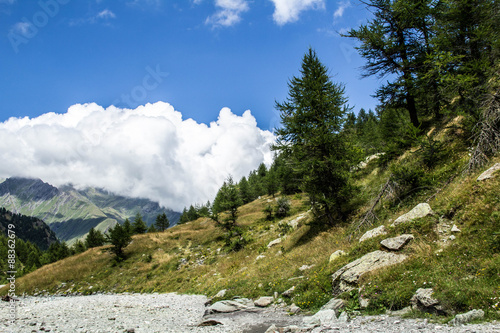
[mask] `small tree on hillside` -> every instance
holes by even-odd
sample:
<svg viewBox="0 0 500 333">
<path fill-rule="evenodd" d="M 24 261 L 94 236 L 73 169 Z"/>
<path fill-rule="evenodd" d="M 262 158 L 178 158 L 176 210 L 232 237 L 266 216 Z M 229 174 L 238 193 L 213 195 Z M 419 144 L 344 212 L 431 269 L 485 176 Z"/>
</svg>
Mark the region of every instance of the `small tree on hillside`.
<svg viewBox="0 0 500 333">
<path fill-rule="evenodd" d="M 240 194 L 231 176 L 230 176 L 219 190 L 212 206 L 212 212 L 211 219 L 215 221 L 216 225 L 220 228 L 224 230 L 226 238 L 226 246 L 227 246 L 234 250 L 238 250 L 245 245 L 242 229 L 237 225 L 238 211 L 238 207 L 242 205 L 242 202 Z"/>
<path fill-rule="evenodd" d="M 135 217 L 134 222 L 132 225 L 132 230 L 134 234 L 142 234 L 146 232 L 148 228 L 142 217 L 140 213 L 137 213 Z"/>
<path fill-rule="evenodd" d="M 106 235 L 107 241 L 112 244 L 111 250 L 116 256 L 117 260 L 121 261 L 126 258 L 123 251 L 126 246 L 130 243 L 132 239 L 130 234 L 126 232 L 122 225 L 116 223 L 115 227 L 111 228 Z"/>
<path fill-rule="evenodd" d="M 91 228 L 88 233 L 85 239 L 85 246 L 88 248 L 92 248 L 104 245 L 105 241 L 106 241 L 104 236 L 103 235 L 100 231 L 93 228 Z"/>
<path fill-rule="evenodd" d="M 165 212 L 161 213 L 163 214 L 160 214 L 156 217 L 155 226 L 159 231 L 164 231 L 169 228 L 170 224 Z"/>
<path fill-rule="evenodd" d="M 131 224 L 129 219 L 127 218 L 126 218 L 123 224 L 123 227 L 125 231 L 126 232 L 130 235 L 134 234 L 133 233 L 133 229 L 132 224 Z"/>
</svg>

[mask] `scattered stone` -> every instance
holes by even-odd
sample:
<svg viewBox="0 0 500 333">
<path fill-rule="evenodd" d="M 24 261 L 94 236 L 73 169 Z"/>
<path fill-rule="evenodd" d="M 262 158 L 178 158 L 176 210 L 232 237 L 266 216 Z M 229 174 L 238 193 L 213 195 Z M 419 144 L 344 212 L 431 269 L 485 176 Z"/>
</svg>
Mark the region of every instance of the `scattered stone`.
<svg viewBox="0 0 500 333">
<path fill-rule="evenodd" d="M 222 325 L 224 324 L 220 322 L 212 319 L 208 319 L 210 320 L 206 320 L 199 324 L 198 323 L 198 327 L 204 327 L 213 326 Z"/>
<path fill-rule="evenodd" d="M 393 227 L 405 222 L 407 222 L 417 218 L 421 218 L 430 215 L 434 214 L 429 204 L 425 203 L 421 203 L 416 206 L 409 212 L 397 218 L 391 225 Z"/>
<path fill-rule="evenodd" d="M 493 178 L 493 176 L 499 169 L 500 171 L 500 163 L 496 163 L 495 165 L 484 172 L 477 178 L 477 181 L 482 181 L 488 179 Z"/>
<path fill-rule="evenodd" d="M 320 309 L 321 310 L 326 310 L 328 309 L 333 310 L 335 311 L 337 316 L 338 316 L 340 311 L 339 310 L 343 309 L 345 305 L 345 301 L 342 299 L 333 298 Z"/>
<path fill-rule="evenodd" d="M 384 155 L 384 153 L 378 153 L 369 156 L 363 161 L 358 164 L 355 168 L 355 170 L 364 169 L 372 160 L 377 159 L 382 155 Z"/>
<path fill-rule="evenodd" d="M 451 229 L 451 232 L 458 233 L 459 233 L 462 231 L 454 224 Z"/>
<path fill-rule="evenodd" d="M 318 311 L 315 315 L 306 317 L 303 318 L 303 323 L 306 325 L 327 325 L 332 323 L 337 320 L 336 313 L 334 310 L 326 309 L 328 310 L 322 310 Z"/>
<path fill-rule="evenodd" d="M 398 316 L 400 317 L 408 314 L 412 312 L 412 308 L 409 306 L 400 310 L 394 311 L 390 311 L 389 314 L 394 316 Z"/>
<path fill-rule="evenodd" d="M 341 322 L 346 323 L 350 321 L 350 319 L 348 313 L 345 311 L 341 313 L 338 319 Z"/>
<path fill-rule="evenodd" d="M 329 261 L 330 263 L 334 261 L 338 258 L 347 254 L 345 252 L 341 250 L 338 250 L 331 254 L 331 255 L 329 259 Z"/>
<path fill-rule="evenodd" d="M 403 254 L 399 254 L 377 250 L 367 254 L 360 258 L 346 265 L 333 274 L 332 279 L 335 295 L 337 295 L 343 292 L 349 291 L 353 289 L 362 275 L 369 272 L 385 267 L 400 263 L 407 259 L 407 256 Z"/>
<path fill-rule="evenodd" d="M 213 297 L 218 298 L 223 298 L 226 294 L 227 290 L 225 289 L 221 290 Z"/>
<path fill-rule="evenodd" d="M 303 213 L 298 216 L 294 219 L 288 222 L 288 223 L 293 229 L 297 229 L 299 226 L 299 224 L 301 221 L 309 216 L 309 211 L 304 213 Z"/>
<path fill-rule="evenodd" d="M 255 260 L 258 260 L 266 258 L 266 256 L 264 255 L 260 255 L 258 256 L 257 256 Z"/>
<path fill-rule="evenodd" d="M 449 238 L 451 240 L 455 240 L 456 238 L 456 236 L 452 235 L 450 235 Z"/>
<path fill-rule="evenodd" d="M 387 234 L 387 231 L 384 225 L 383 225 L 368 231 L 361 237 L 359 241 L 360 243 L 367 240 L 378 236 Z"/>
<path fill-rule="evenodd" d="M 414 236 L 410 234 L 404 234 L 399 236 L 391 238 L 386 239 L 381 241 L 380 244 L 385 248 L 392 251 L 398 251 L 402 249 L 405 246 L 412 240 L 414 239 Z"/>
<path fill-rule="evenodd" d="M 439 301 L 432 296 L 433 292 L 433 288 L 419 288 L 416 292 L 412 297 L 410 301 L 413 308 L 424 312 L 440 314 L 445 314 L 443 307 L 439 303 Z"/>
<path fill-rule="evenodd" d="M 267 246 L 268 248 L 272 248 L 271 247 L 279 244 L 283 241 L 281 240 L 283 239 L 279 238 L 277 239 L 276 239 L 270 242 Z"/>
<path fill-rule="evenodd" d="M 300 267 L 299 270 L 302 271 L 308 270 L 314 267 L 316 265 L 304 265 Z"/>
<path fill-rule="evenodd" d="M 297 279 L 302 279 L 305 277 L 303 276 L 299 276 L 297 277 L 289 278 L 288 281 L 299 280 Z"/>
<path fill-rule="evenodd" d="M 281 294 L 285 297 L 291 297 L 293 293 L 295 290 L 295 286 L 293 286 Z"/>
<path fill-rule="evenodd" d="M 290 313 L 295 314 L 299 313 L 301 310 L 301 308 L 297 306 L 297 305 L 293 303 L 290 307 L 289 310 Z"/>
<path fill-rule="evenodd" d="M 366 298 L 360 296 L 359 298 L 359 302 L 360 306 L 362 309 L 365 309 L 369 306 L 370 300 Z"/>
<path fill-rule="evenodd" d="M 274 299 L 273 297 L 260 297 L 260 298 L 255 301 L 254 300 L 254 305 L 260 307 L 266 307 L 273 303 Z"/>
<path fill-rule="evenodd" d="M 474 320 L 483 319 L 484 317 L 484 311 L 480 309 L 478 310 L 474 309 L 466 313 L 456 315 L 455 318 L 450 321 L 449 324 L 455 326 L 463 325 L 470 322 Z"/>
</svg>

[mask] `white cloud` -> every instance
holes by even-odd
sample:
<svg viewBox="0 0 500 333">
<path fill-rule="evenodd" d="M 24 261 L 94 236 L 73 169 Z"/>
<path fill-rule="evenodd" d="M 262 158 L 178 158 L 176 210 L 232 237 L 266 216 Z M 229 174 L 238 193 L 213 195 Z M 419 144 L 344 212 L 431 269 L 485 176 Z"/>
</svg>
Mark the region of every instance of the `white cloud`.
<svg viewBox="0 0 500 333">
<path fill-rule="evenodd" d="M 346 1 L 344 1 L 338 2 L 338 8 L 334 13 L 334 19 L 337 19 L 342 17 L 344 13 L 345 9 L 349 8 L 351 6 L 351 2 L 348 0 Z"/>
<path fill-rule="evenodd" d="M 213 26 L 214 27 L 226 27 L 231 26 L 237 23 L 241 20 L 241 14 L 249 10 L 248 4 L 246 0 L 215 0 L 215 6 L 219 9 L 216 13 L 211 16 L 207 18 L 205 23 Z"/>
<path fill-rule="evenodd" d="M 116 16 L 113 12 L 108 9 L 104 9 L 103 11 L 99 12 L 96 16 L 96 18 L 103 19 L 112 19 L 116 18 Z"/>
<path fill-rule="evenodd" d="M 259 129 L 250 111 L 246 111 L 242 116 L 235 115 L 227 107 L 221 110 L 217 121 L 208 125 L 198 123 L 191 119 L 182 120 L 182 114 L 167 103 L 158 102 L 133 109 L 120 109 L 113 106 L 106 109 L 96 104 L 72 105 L 65 114 L 48 113 L 35 118 L 12 118 L 0 124 L 0 178 L 15 176 L 39 178 L 56 186 L 72 182 L 77 187 L 91 186 L 104 188 L 122 195 L 151 198 L 172 209 L 180 210 L 185 206 L 196 202 L 201 203 L 212 200 L 223 181 L 230 173 L 237 180 L 254 169 L 262 162 L 269 164 L 272 158 L 269 146 L 274 140 L 273 134 Z"/>
<path fill-rule="evenodd" d="M 325 0 L 271 0 L 275 6 L 275 10 L 273 16 L 274 21 L 279 25 L 283 25 L 289 23 L 297 21 L 301 12 L 312 9 L 325 9 Z"/>
<path fill-rule="evenodd" d="M 33 33 L 34 29 L 33 25 L 30 22 L 26 21 L 22 21 L 24 22 L 19 22 L 13 25 L 11 29 L 11 32 L 27 37 L 30 37 Z"/>
</svg>

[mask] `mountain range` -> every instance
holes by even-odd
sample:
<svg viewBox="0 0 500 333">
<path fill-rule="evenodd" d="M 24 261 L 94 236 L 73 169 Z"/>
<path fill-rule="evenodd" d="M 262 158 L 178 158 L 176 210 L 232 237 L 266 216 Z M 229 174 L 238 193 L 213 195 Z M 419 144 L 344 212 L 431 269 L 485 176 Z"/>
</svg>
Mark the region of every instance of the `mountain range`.
<svg viewBox="0 0 500 333">
<path fill-rule="evenodd" d="M 180 213 L 161 206 L 156 202 L 142 198 L 131 198 L 115 194 L 103 189 L 89 187 L 81 190 L 69 185 L 55 187 L 39 179 L 33 179 L 12 177 L 0 182 L 0 206 L 15 213 L 36 217 L 43 220 L 57 236 L 59 240 L 68 242 L 70 244 L 83 237 L 92 227 L 104 232 L 110 227 L 117 223 L 122 223 L 127 217 L 132 223 L 136 214 L 140 213 L 148 226 L 154 223 L 157 215 L 165 212 L 172 226 L 178 222 Z"/>
</svg>

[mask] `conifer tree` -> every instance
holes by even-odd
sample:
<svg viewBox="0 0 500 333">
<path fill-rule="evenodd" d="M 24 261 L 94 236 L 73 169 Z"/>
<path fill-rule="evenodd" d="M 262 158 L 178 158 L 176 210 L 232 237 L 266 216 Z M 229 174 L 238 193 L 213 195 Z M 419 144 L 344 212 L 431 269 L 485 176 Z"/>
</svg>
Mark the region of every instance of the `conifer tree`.
<svg viewBox="0 0 500 333">
<path fill-rule="evenodd" d="M 167 216 L 164 211 L 162 214 L 160 214 L 156 217 L 155 226 L 159 231 L 164 231 L 169 228 L 170 224 Z"/>
<path fill-rule="evenodd" d="M 137 213 L 134 219 L 134 223 L 132 225 L 132 230 L 134 234 L 142 234 L 146 232 L 147 230 L 147 226 L 142 217 L 140 213 Z"/>
<path fill-rule="evenodd" d="M 279 151 L 293 163 L 293 167 L 302 177 L 302 186 L 304 191 L 308 193 L 312 207 L 318 219 L 324 219 L 327 223 L 332 224 L 342 217 L 343 207 L 349 200 L 352 194 L 353 188 L 350 184 L 350 168 L 353 164 L 352 157 L 353 153 L 345 139 L 346 135 L 342 131 L 345 119 L 349 110 L 342 85 L 332 83 L 329 77 L 327 68 L 321 63 L 314 50 L 310 49 L 303 57 L 300 77 L 293 77 L 289 82 L 289 97 L 284 103 L 276 103 L 276 107 L 280 112 L 282 127 L 276 130 L 277 140 L 274 149 Z"/>
<path fill-rule="evenodd" d="M 92 248 L 104 245 L 105 241 L 105 238 L 100 231 L 93 228 L 91 228 L 88 233 L 85 239 L 85 244 L 86 248 Z"/>
<path fill-rule="evenodd" d="M 117 260 L 123 260 L 125 257 L 123 249 L 130 243 L 132 239 L 130 234 L 125 230 L 123 226 L 117 223 L 114 227 L 110 229 L 106 235 L 107 241 L 111 243 L 112 245 L 111 251 L 116 255 Z"/>
</svg>

